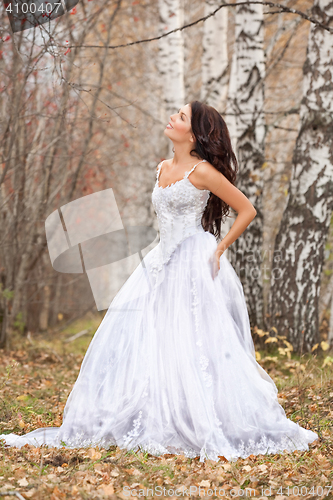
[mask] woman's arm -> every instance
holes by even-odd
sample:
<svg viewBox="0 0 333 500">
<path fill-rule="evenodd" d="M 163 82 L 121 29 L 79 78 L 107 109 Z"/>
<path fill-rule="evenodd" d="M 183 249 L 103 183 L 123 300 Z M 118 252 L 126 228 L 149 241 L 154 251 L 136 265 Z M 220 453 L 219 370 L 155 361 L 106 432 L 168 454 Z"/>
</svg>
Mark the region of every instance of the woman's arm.
<svg viewBox="0 0 333 500">
<path fill-rule="evenodd" d="M 229 231 L 218 245 L 217 250 L 221 255 L 244 231 L 257 214 L 257 211 L 247 197 L 237 188 L 222 174 L 218 171 L 210 164 L 207 162 L 200 165 L 201 168 L 195 170 L 192 174 L 193 178 L 203 189 L 207 189 L 217 196 L 233 208 L 238 215 Z M 194 173 L 196 174 L 194 179 Z"/>
</svg>

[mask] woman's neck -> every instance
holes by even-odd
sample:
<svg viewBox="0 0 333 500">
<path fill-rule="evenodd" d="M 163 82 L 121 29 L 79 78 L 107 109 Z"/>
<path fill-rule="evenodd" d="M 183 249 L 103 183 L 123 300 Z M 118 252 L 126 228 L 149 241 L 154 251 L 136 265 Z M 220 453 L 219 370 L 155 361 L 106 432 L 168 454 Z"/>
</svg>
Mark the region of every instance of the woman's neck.
<svg viewBox="0 0 333 500">
<path fill-rule="evenodd" d="M 194 157 L 190 155 L 190 153 L 193 148 L 193 146 L 186 146 L 186 147 L 182 144 L 174 144 L 174 156 L 172 162 L 173 166 L 177 167 L 179 165 L 185 165 L 194 161 Z"/>
</svg>

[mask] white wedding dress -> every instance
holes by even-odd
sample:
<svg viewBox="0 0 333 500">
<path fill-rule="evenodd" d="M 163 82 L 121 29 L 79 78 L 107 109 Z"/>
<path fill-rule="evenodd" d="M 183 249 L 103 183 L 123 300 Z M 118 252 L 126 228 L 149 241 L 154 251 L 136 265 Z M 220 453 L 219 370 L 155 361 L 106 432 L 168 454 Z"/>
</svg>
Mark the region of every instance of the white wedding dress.
<svg viewBox="0 0 333 500">
<path fill-rule="evenodd" d="M 87 351 L 76 382 L 66 404 L 61 427 L 40 428 L 20 437 L 14 434 L 0 435 L 7 445 L 20 447 L 26 444 L 54 446 L 78 447 L 118 445 L 121 449 L 146 451 L 155 456 L 170 453 L 219 461 L 218 455 L 232 461 L 254 454 L 270 454 L 309 449 L 308 444 L 319 438 L 316 433 L 305 429 L 288 419 L 277 399 L 277 389 L 272 379 L 256 361 L 246 304 L 241 283 L 234 269 L 223 253 L 220 259 L 220 269 L 213 280 L 211 259 L 217 247 L 216 237 L 203 229 L 200 220 L 211 192 L 197 189 L 188 178 L 196 165 L 180 180 L 164 188 L 159 185 L 160 164 L 151 198 L 159 221 L 160 241 L 144 258 L 114 298 Z"/>
</svg>

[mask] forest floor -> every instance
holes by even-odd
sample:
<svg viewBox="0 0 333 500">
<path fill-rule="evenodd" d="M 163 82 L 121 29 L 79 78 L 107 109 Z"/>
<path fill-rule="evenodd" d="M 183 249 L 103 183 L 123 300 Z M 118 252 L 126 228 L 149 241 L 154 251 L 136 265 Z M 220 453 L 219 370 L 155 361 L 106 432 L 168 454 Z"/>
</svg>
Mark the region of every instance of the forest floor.
<svg viewBox="0 0 333 500">
<path fill-rule="evenodd" d="M 220 462 L 208 461 L 201 463 L 198 457 L 194 459 L 169 454 L 158 458 L 141 452 L 128 451 L 113 447 L 108 450 L 96 448 L 76 449 L 36 447 L 27 445 L 21 449 L 5 447 L 0 441 L 0 497 L 29 498 L 36 500 L 91 499 L 159 498 L 247 498 L 284 500 L 318 498 L 333 499 L 333 359 L 325 351 L 298 356 L 268 342 L 263 350 L 258 349 L 258 361 L 274 380 L 279 391 L 279 401 L 288 418 L 318 433 L 319 439 L 309 445 L 309 450 L 273 455 L 256 455 L 230 463 L 222 457 Z M 81 363 L 90 341 L 102 318 L 89 316 L 58 333 L 49 336 L 29 335 L 27 339 L 17 338 L 14 345 L 21 345 L 17 350 L 0 351 L 0 434 L 13 432 L 21 435 L 40 427 L 61 426 L 64 405 L 78 375 Z M 83 330 L 89 330 L 86 334 L 68 342 L 69 337 Z"/>
</svg>

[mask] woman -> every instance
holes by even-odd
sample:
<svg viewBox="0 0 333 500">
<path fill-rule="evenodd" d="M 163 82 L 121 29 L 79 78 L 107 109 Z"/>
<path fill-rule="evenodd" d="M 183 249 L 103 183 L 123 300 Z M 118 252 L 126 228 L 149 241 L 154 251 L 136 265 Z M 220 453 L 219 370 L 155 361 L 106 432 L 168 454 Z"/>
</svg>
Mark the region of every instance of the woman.
<svg viewBox="0 0 333 500">
<path fill-rule="evenodd" d="M 215 109 L 195 101 L 184 106 L 170 118 L 164 134 L 174 143 L 174 157 L 161 163 L 157 168 L 152 200 L 159 221 L 160 241 L 145 257 L 114 298 L 86 353 L 78 378 L 67 401 L 62 427 L 37 429 L 23 436 L 1 435 L 7 444 L 18 447 L 27 444 L 75 447 L 117 445 L 121 448 L 145 451 L 155 455 L 172 453 L 218 461 L 220 455 L 232 461 L 250 455 L 309 449 L 308 444 L 318 438 L 317 434 L 289 420 L 277 400 L 277 389 L 273 381 L 256 361 L 246 305 L 240 279 L 223 253 L 246 228 L 256 215 L 256 210 L 247 198 L 234 186 L 237 164 L 225 122 Z M 228 213 L 230 205 L 238 214 L 231 229 L 218 245 L 216 239 L 220 234 L 221 218 Z"/>
</svg>

